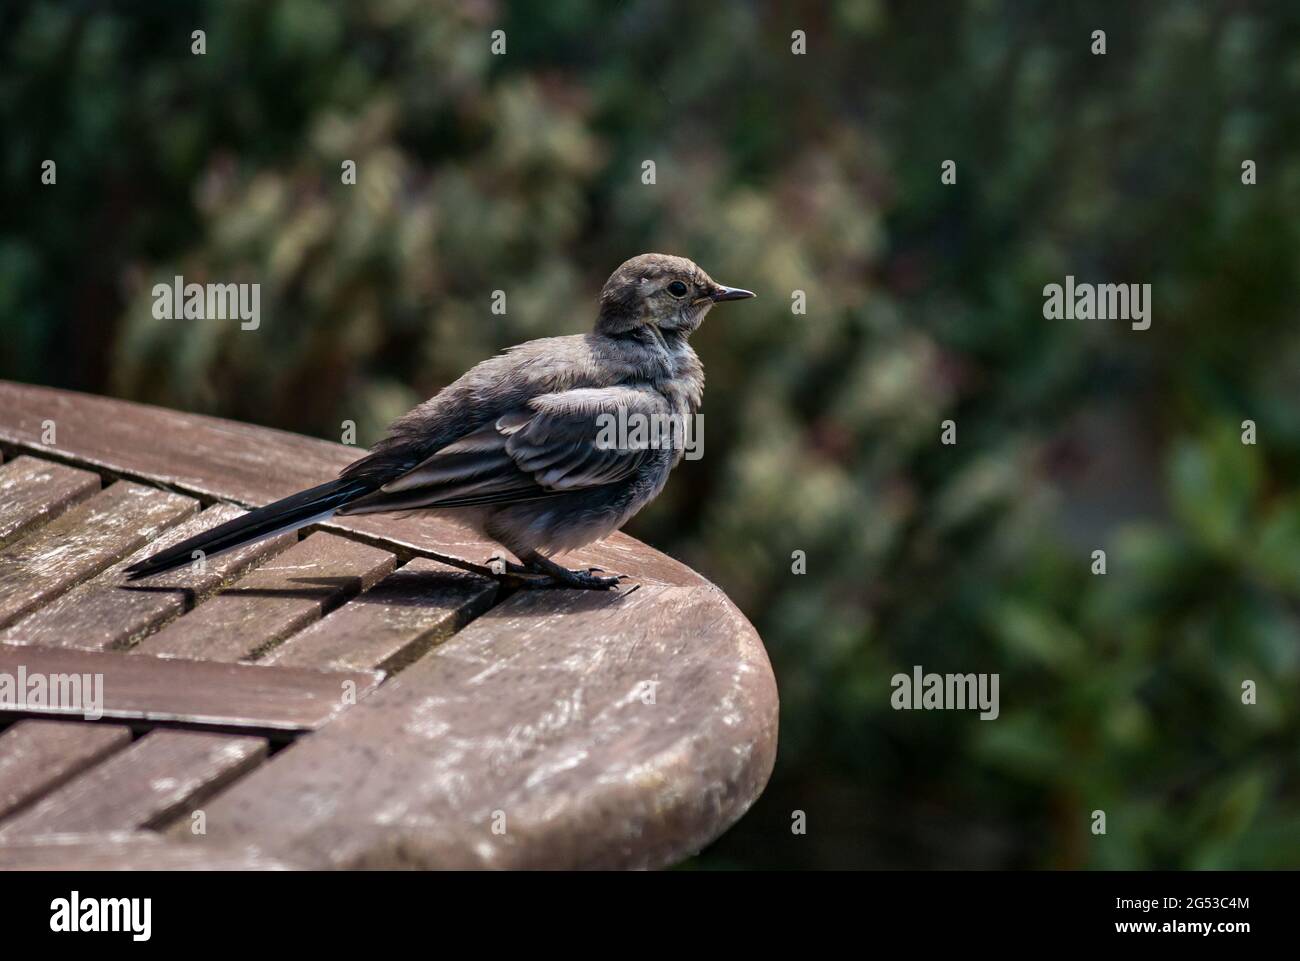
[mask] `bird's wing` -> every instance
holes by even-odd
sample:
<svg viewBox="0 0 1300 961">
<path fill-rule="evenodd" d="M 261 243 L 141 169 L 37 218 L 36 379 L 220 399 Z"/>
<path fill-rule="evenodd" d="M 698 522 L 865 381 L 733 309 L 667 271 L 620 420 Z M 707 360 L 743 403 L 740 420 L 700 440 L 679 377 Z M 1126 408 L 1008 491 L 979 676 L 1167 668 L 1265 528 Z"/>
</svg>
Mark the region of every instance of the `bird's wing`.
<svg viewBox="0 0 1300 961">
<path fill-rule="evenodd" d="M 533 397 L 525 406 L 506 412 L 487 425 L 458 438 L 375 492 L 348 505 L 341 513 L 350 514 L 422 508 L 459 507 L 534 500 L 623 481 L 658 454 L 652 447 L 633 449 L 617 446 L 617 425 L 632 416 L 669 415 L 670 409 L 662 395 L 646 389 L 614 387 L 597 389 L 578 389 Z"/>
</svg>

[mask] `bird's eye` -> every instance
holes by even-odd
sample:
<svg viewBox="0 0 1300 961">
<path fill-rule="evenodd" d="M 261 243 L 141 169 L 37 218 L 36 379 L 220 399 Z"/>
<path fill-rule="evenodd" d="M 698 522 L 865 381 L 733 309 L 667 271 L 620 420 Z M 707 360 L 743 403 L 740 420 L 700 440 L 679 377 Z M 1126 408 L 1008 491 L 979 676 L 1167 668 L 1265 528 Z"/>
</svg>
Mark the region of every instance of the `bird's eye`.
<svg viewBox="0 0 1300 961">
<path fill-rule="evenodd" d="M 686 284 L 679 280 L 671 282 L 667 287 L 668 292 L 675 297 L 680 298 L 686 295 L 688 289 Z"/>
</svg>

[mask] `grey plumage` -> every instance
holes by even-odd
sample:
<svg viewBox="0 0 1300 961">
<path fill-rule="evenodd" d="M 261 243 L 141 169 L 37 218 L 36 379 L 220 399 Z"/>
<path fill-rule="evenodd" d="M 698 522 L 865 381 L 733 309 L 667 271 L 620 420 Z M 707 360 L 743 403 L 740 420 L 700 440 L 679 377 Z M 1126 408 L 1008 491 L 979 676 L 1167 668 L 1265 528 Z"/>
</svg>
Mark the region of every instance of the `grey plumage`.
<svg viewBox="0 0 1300 961">
<path fill-rule="evenodd" d="M 325 516 L 413 510 L 438 511 L 503 545 L 524 563 L 510 570 L 570 586 L 607 588 L 618 579 L 563 569 L 548 559 L 609 535 L 659 494 L 684 451 L 678 446 L 618 449 L 598 444 L 600 417 L 691 418 L 700 409 L 704 380 L 702 365 L 687 340 L 716 302 L 754 296 L 746 291 L 719 285 L 689 259 L 648 253 L 621 264 L 602 289 L 597 323 L 592 333 L 532 340 L 480 363 L 430 399 L 395 421 L 370 453 L 345 469 L 337 480 L 264 507 L 133 566 L 133 575 L 143 576 L 188 562 L 194 550 L 227 550 L 276 531 L 321 520 Z"/>
</svg>

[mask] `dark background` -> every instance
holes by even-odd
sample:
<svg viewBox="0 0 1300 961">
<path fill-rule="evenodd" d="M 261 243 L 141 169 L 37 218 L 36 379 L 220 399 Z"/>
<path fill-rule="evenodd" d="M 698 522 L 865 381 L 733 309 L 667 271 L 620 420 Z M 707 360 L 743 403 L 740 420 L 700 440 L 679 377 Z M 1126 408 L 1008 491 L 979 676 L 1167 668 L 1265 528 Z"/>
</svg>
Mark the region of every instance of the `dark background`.
<svg viewBox="0 0 1300 961">
<path fill-rule="evenodd" d="M 588 329 L 600 283 L 621 260 L 649 249 L 691 256 L 722 282 L 759 291 L 759 301 L 714 312 L 693 341 L 708 370 L 703 460 L 681 465 L 663 496 L 628 528 L 717 581 L 765 637 L 782 693 L 781 751 L 769 790 L 733 830 L 691 864 L 702 867 L 1294 867 L 1300 865 L 1300 332 L 1296 311 L 1300 208 L 1300 11 L 1293 2 L 916 2 L 333 3 L 329 2 L 4 3 L 0 17 L 0 377 L 104 393 L 337 439 L 345 419 L 371 444 L 389 420 L 495 351 L 527 338 Z M 891 710 L 889 677 L 913 667 L 1001 674 L 1001 717 Z M 189 282 L 260 282 L 262 325 L 153 319 L 151 286 L 180 274 Z M 1152 329 L 1134 332 L 1124 320 L 1044 320 L 1042 288 L 1069 275 L 1091 282 L 1153 284 Z M 957 446 L 939 444 L 941 420 L 957 421 Z M 489 54 L 491 30 L 506 30 L 507 55 Z M 357 161 L 358 185 L 340 184 L 342 160 Z M 57 160 L 57 186 L 39 184 L 45 158 Z M 1242 679 L 1258 684 L 1258 705 L 1241 705 Z M 207 55 L 191 55 L 191 30 L 206 30 Z M 1108 574 L 1089 573 L 1096 548 L 1108 551 Z M 1242 160 L 1257 162 L 1258 185 L 1241 184 Z M 1256 421 L 1259 444 L 1241 444 L 1242 420 Z M 794 29 L 807 31 L 808 55 L 790 53 Z M 1107 811 L 1107 836 L 1088 830 L 1095 809 Z M 1107 55 L 1090 54 L 1095 29 L 1107 31 Z M 939 183 L 946 159 L 958 163 L 957 185 Z M 807 315 L 790 312 L 793 290 L 807 292 Z M 807 551 L 807 574 L 791 573 L 793 550 Z M 489 311 L 495 289 L 509 298 L 505 317 Z M 640 182 L 645 159 L 657 162 L 657 184 Z M 807 835 L 791 834 L 794 810 L 806 812 Z"/>
</svg>

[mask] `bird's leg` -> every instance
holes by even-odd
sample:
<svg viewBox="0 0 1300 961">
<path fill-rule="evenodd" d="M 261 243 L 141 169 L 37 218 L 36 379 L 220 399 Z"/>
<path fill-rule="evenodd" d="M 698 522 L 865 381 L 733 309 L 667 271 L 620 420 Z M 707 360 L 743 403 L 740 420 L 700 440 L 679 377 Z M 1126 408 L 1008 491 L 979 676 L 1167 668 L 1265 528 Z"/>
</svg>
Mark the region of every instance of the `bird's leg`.
<svg viewBox="0 0 1300 961">
<path fill-rule="evenodd" d="M 525 556 L 526 567 L 531 573 L 544 575 L 560 586 L 593 590 L 609 590 L 617 587 L 627 575 L 600 576 L 596 573 L 600 568 L 591 568 L 587 570 L 569 570 L 534 551 Z"/>
<path fill-rule="evenodd" d="M 486 578 L 493 579 L 507 588 L 528 587 L 552 587 L 561 586 L 550 578 L 539 574 L 529 567 L 512 562 L 501 556 L 490 558 L 485 565 L 448 555 L 429 552 L 430 556 L 451 567 Z"/>
<path fill-rule="evenodd" d="M 441 554 L 432 555 L 444 563 L 461 570 L 493 579 L 507 588 L 559 588 L 564 587 L 593 590 L 608 590 L 616 588 L 628 575 L 599 576 L 603 569 L 593 567 L 586 570 L 569 570 L 534 551 L 523 557 L 524 564 L 516 563 L 501 555 L 490 558 L 485 565 Z"/>
<path fill-rule="evenodd" d="M 514 562 L 501 554 L 488 559 L 485 565 L 467 565 L 484 576 L 494 579 L 500 584 L 508 588 L 544 588 L 565 586 L 546 575 L 540 574 L 534 568 Z"/>
</svg>

